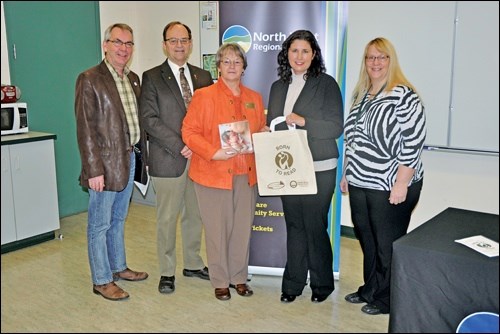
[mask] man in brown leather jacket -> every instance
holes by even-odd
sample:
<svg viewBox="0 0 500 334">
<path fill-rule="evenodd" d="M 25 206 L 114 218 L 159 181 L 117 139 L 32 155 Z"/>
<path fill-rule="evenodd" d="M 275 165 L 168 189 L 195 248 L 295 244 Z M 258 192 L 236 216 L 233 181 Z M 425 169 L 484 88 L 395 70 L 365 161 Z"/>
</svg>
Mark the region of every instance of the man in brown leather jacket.
<svg viewBox="0 0 500 334">
<path fill-rule="evenodd" d="M 140 81 L 137 75 L 128 69 L 127 64 L 132 55 L 134 46 L 132 29 L 126 24 L 117 23 L 110 26 L 105 32 L 102 46 L 106 57 L 100 64 L 81 73 L 77 78 L 75 94 L 75 109 L 77 129 L 77 138 L 82 164 L 80 179 L 81 186 L 87 188 L 89 193 L 88 222 L 87 230 L 88 254 L 93 284 L 93 292 L 110 300 L 127 299 L 130 295 L 113 282 L 120 279 L 138 281 L 148 278 L 148 273 L 133 271 L 127 267 L 124 240 L 124 225 L 134 184 L 135 158 L 133 147 L 140 139 L 138 115 L 138 98 L 140 94 Z"/>
</svg>

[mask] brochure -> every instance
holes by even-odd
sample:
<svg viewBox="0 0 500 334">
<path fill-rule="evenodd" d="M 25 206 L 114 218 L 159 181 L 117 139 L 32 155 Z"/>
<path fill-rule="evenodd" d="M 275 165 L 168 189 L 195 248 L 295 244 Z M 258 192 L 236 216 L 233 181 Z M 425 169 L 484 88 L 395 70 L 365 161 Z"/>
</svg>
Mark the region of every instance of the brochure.
<svg viewBox="0 0 500 334">
<path fill-rule="evenodd" d="M 486 256 L 491 257 L 499 256 L 499 243 L 485 237 L 481 235 L 469 237 L 463 239 L 455 240 L 455 242 L 460 243 Z"/>
<path fill-rule="evenodd" d="M 150 178 L 148 174 L 146 184 L 142 184 L 141 182 L 135 181 L 134 182 L 135 186 L 138 188 L 144 198 L 145 194 L 146 195 L 148 189 Z"/>
</svg>

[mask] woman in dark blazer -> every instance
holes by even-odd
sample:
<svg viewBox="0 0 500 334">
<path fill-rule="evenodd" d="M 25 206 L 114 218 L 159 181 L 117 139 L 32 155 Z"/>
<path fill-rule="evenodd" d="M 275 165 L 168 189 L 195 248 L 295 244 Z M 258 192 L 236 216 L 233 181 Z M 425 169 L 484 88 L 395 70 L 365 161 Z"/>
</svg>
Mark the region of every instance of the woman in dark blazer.
<svg viewBox="0 0 500 334">
<path fill-rule="evenodd" d="M 294 32 L 286 39 L 278 56 L 278 71 L 279 79 L 273 83 L 270 92 L 267 120 L 267 125 L 277 116 L 286 116 L 286 121 L 276 126 L 277 130 L 287 129 L 287 125 L 294 125 L 298 128 L 307 130 L 309 146 L 313 156 L 318 193 L 314 195 L 293 195 L 281 196 L 286 224 L 287 234 L 287 261 L 283 275 L 281 301 L 286 303 L 293 302 L 297 296 L 301 295 L 309 274 L 312 293 L 311 302 L 323 302 L 334 291 L 333 262 L 333 254 L 328 229 L 328 214 L 336 184 L 338 149 L 336 141 L 343 132 L 343 102 L 339 87 L 334 78 L 327 74 L 319 45 L 314 35 L 308 30 L 299 30 Z"/>
</svg>

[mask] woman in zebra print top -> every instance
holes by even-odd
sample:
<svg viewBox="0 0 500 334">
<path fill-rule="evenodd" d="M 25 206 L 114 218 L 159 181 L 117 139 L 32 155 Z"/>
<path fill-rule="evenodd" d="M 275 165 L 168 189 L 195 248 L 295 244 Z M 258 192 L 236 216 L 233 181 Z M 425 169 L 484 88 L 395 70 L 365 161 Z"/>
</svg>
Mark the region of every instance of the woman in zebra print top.
<svg viewBox="0 0 500 334">
<path fill-rule="evenodd" d="M 363 253 L 363 274 L 364 284 L 355 292 L 347 295 L 345 299 L 352 303 L 368 303 L 360 309 L 367 314 L 390 313 L 390 275 L 393 241 L 406 234 L 410 222 L 411 214 L 419 199 L 423 181 L 423 168 L 421 158 L 426 132 L 424 108 L 421 100 L 415 89 L 404 75 L 399 65 L 395 49 L 386 38 L 375 38 L 366 45 L 361 66 L 360 76 L 353 93 L 353 103 L 345 124 L 345 136 L 346 150 L 343 174 L 340 185 L 341 192 L 349 192 L 351 216 L 356 236 L 360 242 Z"/>
</svg>

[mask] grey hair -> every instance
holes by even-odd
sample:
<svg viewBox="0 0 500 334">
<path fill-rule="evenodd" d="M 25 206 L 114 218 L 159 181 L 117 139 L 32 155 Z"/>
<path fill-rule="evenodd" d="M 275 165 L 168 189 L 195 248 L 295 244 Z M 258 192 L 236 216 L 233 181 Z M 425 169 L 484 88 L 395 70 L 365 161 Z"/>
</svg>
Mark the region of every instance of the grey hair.
<svg viewBox="0 0 500 334">
<path fill-rule="evenodd" d="M 109 26 L 104 33 L 104 41 L 108 41 L 111 37 L 111 31 L 115 28 L 120 28 L 121 30 L 125 30 L 129 31 L 132 35 L 133 37 L 133 29 L 128 25 L 124 23 L 116 23 Z"/>
<path fill-rule="evenodd" d="M 220 46 L 216 54 L 216 66 L 219 67 L 223 57 L 227 50 L 230 50 L 236 53 L 236 55 L 243 59 L 243 67 L 244 71 L 246 69 L 248 64 L 246 54 L 243 48 L 237 43 L 225 43 Z"/>
</svg>

